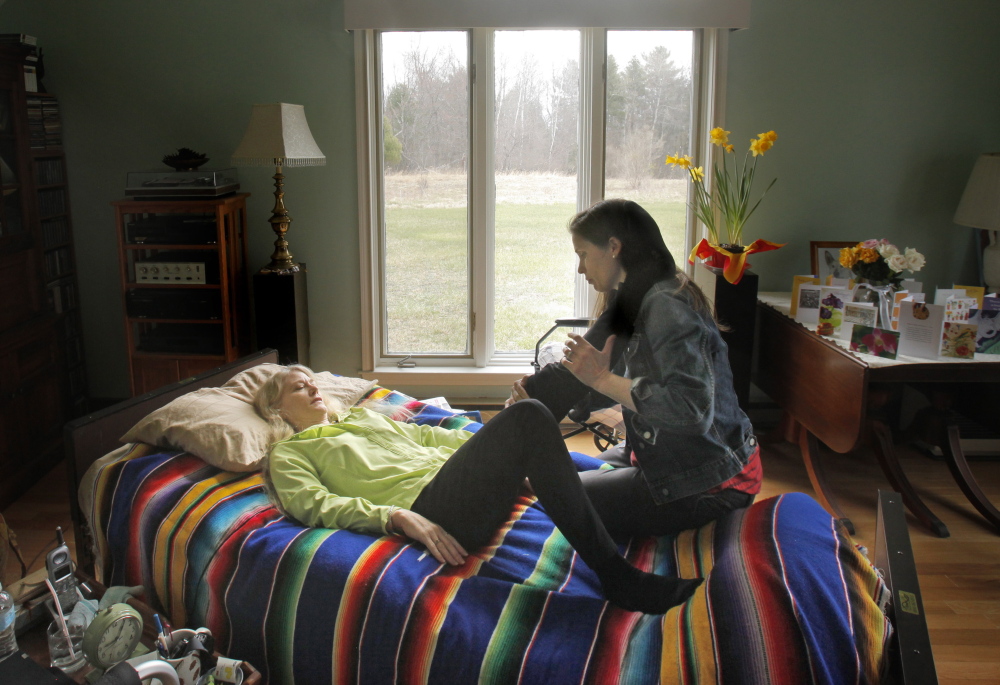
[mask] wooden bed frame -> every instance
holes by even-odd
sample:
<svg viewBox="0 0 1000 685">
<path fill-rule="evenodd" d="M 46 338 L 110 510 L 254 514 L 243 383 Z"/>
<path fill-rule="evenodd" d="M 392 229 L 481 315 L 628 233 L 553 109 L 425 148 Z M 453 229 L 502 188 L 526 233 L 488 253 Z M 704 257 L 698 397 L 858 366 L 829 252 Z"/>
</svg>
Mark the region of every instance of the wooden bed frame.
<svg viewBox="0 0 1000 685">
<path fill-rule="evenodd" d="M 891 618 L 895 629 L 889 682 L 911 685 L 934 685 L 938 682 L 926 623 L 926 619 L 911 547 L 902 499 L 898 493 L 879 491 L 874 564 L 881 570 L 892 593 Z M 277 363 L 277 351 L 267 349 L 194 377 L 137 397 L 68 423 L 65 429 L 71 507 L 79 568 L 93 574 L 92 538 L 79 505 L 77 492 L 80 479 L 93 462 L 120 446 L 119 438 L 141 418 L 183 394 L 203 387 L 217 387 L 245 369 L 264 363 Z"/>
</svg>

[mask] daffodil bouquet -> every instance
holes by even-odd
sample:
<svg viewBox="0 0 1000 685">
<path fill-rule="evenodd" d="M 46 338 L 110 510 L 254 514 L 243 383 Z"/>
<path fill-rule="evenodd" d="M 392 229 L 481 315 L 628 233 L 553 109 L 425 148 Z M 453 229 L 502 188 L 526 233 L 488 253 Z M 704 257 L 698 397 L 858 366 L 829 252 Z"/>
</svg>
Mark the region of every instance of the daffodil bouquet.
<svg viewBox="0 0 1000 685">
<path fill-rule="evenodd" d="M 759 157 L 772 148 L 778 136 L 774 131 L 759 134 L 756 139 L 752 139 L 741 163 L 734 159 L 731 165 L 728 160 L 735 150 L 728 137 L 730 133 L 719 126 L 710 131 L 711 143 L 723 149 L 722 165 L 714 164 L 711 189 L 706 189 L 704 166 L 695 167 L 690 156 L 686 155 L 667 156 L 665 164 L 677 166 L 686 170 L 695 186 L 695 197 L 693 208 L 697 217 L 708 229 L 710 243 L 730 248 L 743 246 L 743 227 L 777 179 L 773 179 L 758 199 L 751 206 L 751 192 Z M 721 236 L 717 219 L 721 219 L 725 227 L 725 235 Z"/>
<path fill-rule="evenodd" d="M 735 160 L 730 164 L 727 158 L 736 151 L 728 137 L 730 132 L 718 127 L 710 131 L 711 143 L 723 149 L 721 167 L 717 162 L 713 167 L 711 190 L 705 188 L 705 167 L 695 167 L 690 156 L 668 156 L 665 163 L 686 169 L 695 188 L 694 211 L 699 220 L 708 228 L 709 237 L 694 247 L 689 258 L 692 264 L 697 257 L 705 260 L 708 266 L 721 268 L 727 281 L 737 285 L 748 267 L 747 256 L 754 253 L 779 249 L 783 245 L 759 239 L 748 245 L 743 244 L 743 227 L 777 179 L 773 179 L 758 199 L 751 206 L 751 193 L 759 157 L 772 148 L 778 136 L 774 131 L 759 134 L 756 139 L 752 139 L 741 163 Z M 721 235 L 718 219 L 725 223 L 725 236 Z"/>
</svg>

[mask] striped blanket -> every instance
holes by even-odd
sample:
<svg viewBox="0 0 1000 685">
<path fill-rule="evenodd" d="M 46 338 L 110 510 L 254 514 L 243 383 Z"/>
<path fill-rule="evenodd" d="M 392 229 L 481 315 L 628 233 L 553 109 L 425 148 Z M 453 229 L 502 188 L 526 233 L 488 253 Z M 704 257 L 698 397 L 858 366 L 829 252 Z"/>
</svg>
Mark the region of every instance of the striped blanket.
<svg viewBox="0 0 1000 685">
<path fill-rule="evenodd" d="M 777 683 L 876 683 L 891 630 L 877 603 L 885 586 L 839 525 L 809 496 L 794 493 L 763 501 L 702 528 L 670 538 L 632 540 L 622 548 L 630 562 L 647 571 L 707 579 L 693 598 L 662 617 L 625 612 L 603 601 L 597 581 L 533 499 L 522 498 L 490 545 L 473 553 L 461 567 L 445 567 L 398 537 L 377 538 L 345 531 L 307 528 L 281 516 L 267 499 L 260 474 L 221 472 L 191 455 L 136 444 L 110 463 L 96 464 L 91 518 L 104 583 L 146 586 L 147 600 L 179 626 L 210 627 L 223 654 L 251 661 L 272 685 L 343 683 Z M 477 429 L 468 419 L 406 401 L 379 388 L 374 394 L 417 410 L 413 421 Z M 595 468 L 597 461 L 577 454 L 578 467 Z"/>
</svg>

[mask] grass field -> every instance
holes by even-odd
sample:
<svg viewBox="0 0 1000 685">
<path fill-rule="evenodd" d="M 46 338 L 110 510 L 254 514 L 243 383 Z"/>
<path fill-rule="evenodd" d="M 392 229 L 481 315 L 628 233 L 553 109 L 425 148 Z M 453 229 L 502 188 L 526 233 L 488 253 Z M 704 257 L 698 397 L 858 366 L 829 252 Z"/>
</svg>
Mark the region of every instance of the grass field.
<svg viewBox="0 0 1000 685">
<path fill-rule="evenodd" d="M 392 353 L 464 353 L 468 338 L 469 258 L 464 200 L 464 174 L 439 174 L 425 177 L 395 175 L 386 178 L 386 288 L 388 351 Z M 573 293 L 576 262 L 566 224 L 575 212 L 575 179 L 547 174 L 520 174 L 498 180 L 495 216 L 495 338 L 497 351 L 532 350 L 538 337 L 550 327 L 555 318 L 573 315 Z M 638 200 L 655 217 L 676 260 L 683 259 L 685 207 L 683 197 L 666 199 L 644 197 Z"/>
</svg>

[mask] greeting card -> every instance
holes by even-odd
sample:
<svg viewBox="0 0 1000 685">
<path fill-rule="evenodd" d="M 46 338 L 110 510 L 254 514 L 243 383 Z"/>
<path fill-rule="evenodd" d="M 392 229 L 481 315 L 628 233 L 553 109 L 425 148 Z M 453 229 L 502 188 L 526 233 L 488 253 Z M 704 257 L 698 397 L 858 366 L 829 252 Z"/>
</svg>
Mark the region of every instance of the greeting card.
<svg viewBox="0 0 1000 685">
<path fill-rule="evenodd" d="M 940 349 L 944 319 L 944 306 L 913 301 L 909 298 L 900 303 L 899 330 L 900 336 L 898 354 L 936 359 Z"/>
<path fill-rule="evenodd" d="M 850 347 L 852 351 L 890 359 L 896 359 L 899 347 L 900 334 L 893 331 L 855 324 L 851 337 Z"/>
<path fill-rule="evenodd" d="M 976 308 L 981 309 L 983 308 L 983 301 L 985 294 L 985 287 L 977 286 L 953 285 L 953 289 L 961 289 L 965 291 L 965 297 L 970 298 L 974 298 L 976 301 Z"/>
<path fill-rule="evenodd" d="M 795 318 L 797 314 L 799 293 L 800 287 L 805 284 L 815 285 L 819 285 L 819 281 L 818 277 L 810 275 L 798 275 L 793 277 L 792 296 L 790 306 L 790 316 Z"/>
<path fill-rule="evenodd" d="M 795 320 L 804 324 L 816 324 L 818 321 L 820 302 L 820 285 L 802 284 L 799 289 L 797 301 L 797 308 Z"/>
<path fill-rule="evenodd" d="M 974 298 L 956 297 L 951 297 L 946 300 L 944 304 L 945 310 L 945 321 L 960 322 L 968 321 L 969 312 L 977 307 L 977 302 Z"/>
<path fill-rule="evenodd" d="M 977 326 L 966 323 L 960 323 L 952 321 L 944 321 L 941 341 L 940 356 L 945 357 L 968 359 L 974 359 L 976 348 Z"/>
<path fill-rule="evenodd" d="M 982 309 L 986 311 L 1000 311 L 1000 297 L 996 294 L 989 294 L 984 297 Z"/>
<path fill-rule="evenodd" d="M 900 284 L 901 288 L 905 289 L 911 293 L 923 293 L 923 288 L 922 283 L 914 279 L 903 279 Z"/>
<path fill-rule="evenodd" d="M 965 289 L 943 289 L 939 288 L 935 290 L 934 305 L 944 305 L 948 299 L 955 297 L 965 297 Z"/>
<path fill-rule="evenodd" d="M 1000 354 L 1000 311 L 994 310 L 971 310 L 968 323 L 977 326 L 976 352 L 982 354 Z M 984 301 L 989 301 L 988 296 Z"/>
<path fill-rule="evenodd" d="M 849 289 L 823 286 L 820 291 L 820 305 L 818 315 L 817 332 L 822 335 L 833 336 L 839 329 L 842 322 L 845 303 L 850 302 L 853 296 L 853 291 Z"/>
<path fill-rule="evenodd" d="M 843 317 L 838 337 L 848 340 L 851 339 L 853 327 L 857 325 L 874 328 L 877 324 L 877 320 L 878 310 L 873 303 L 857 303 L 849 302 L 844 304 Z"/>
</svg>

